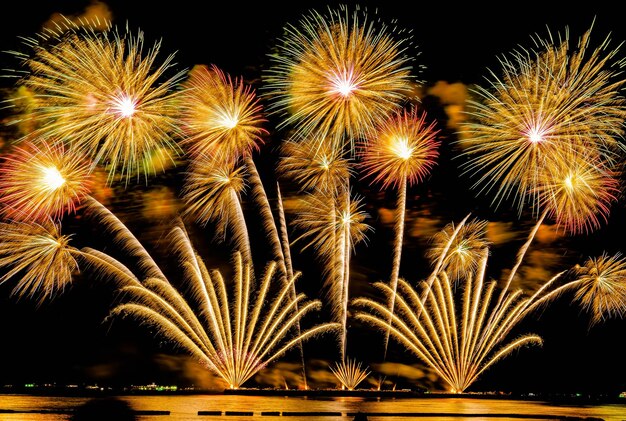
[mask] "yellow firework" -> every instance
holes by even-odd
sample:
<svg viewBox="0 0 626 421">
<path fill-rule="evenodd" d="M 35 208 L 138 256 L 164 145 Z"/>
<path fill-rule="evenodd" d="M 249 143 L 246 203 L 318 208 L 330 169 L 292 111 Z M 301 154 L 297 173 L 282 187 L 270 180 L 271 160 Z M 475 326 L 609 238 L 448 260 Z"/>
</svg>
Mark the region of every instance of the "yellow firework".
<svg viewBox="0 0 626 421">
<path fill-rule="evenodd" d="M 601 163 L 590 154 L 580 154 L 546 168 L 538 184 L 538 198 L 540 207 L 548 211 L 548 215 L 554 218 L 557 224 L 570 233 L 588 232 L 600 227 L 601 220 L 607 220 L 612 202 L 616 201 L 619 193 L 618 182 L 614 173 L 602 167 Z"/>
<path fill-rule="evenodd" d="M 364 137 L 377 121 L 399 107 L 411 94 L 415 82 L 411 75 L 410 38 L 399 31 L 394 31 L 388 26 L 369 17 L 365 11 L 342 6 L 335 10 L 330 7 L 325 15 L 313 10 L 301 19 L 298 25 L 289 25 L 286 29 L 286 36 L 279 40 L 276 50 L 271 56 L 272 66 L 263 76 L 272 102 L 270 110 L 284 117 L 282 125 L 295 127 L 297 138 L 310 138 L 315 134 L 325 141 L 342 142 L 345 136 L 352 141 Z"/>
<path fill-rule="evenodd" d="M 399 188 L 395 221 L 395 233 L 392 270 L 390 281 L 393 290 L 396 290 L 399 275 L 404 232 L 407 186 L 417 183 L 427 175 L 433 166 L 438 155 L 437 148 L 439 144 L 436 140 L 437 131 L 434 130 L 434 123 L 426 124 L 426 113 L 419 114 L 417 108 L 413 108 L 409 111 L 403 110 L 378 123 L 371 139 L 365 144 L 362 156 L 362 165 L 365 170 L 365 177 L 372 177 L 374 181 L 382 183 L 383 189 L 392 186 Z M 392 314 L 394 309 L 394 294 L 389 304 Z M 385 337 L 385 354 L 387 350 L 388 337 Z"/>
<path fill-rule="evenodd" d="M 329 143 L 320 141 L 316 139 L 300 141 L 296 141 L 292 139 L 284 142 L 281 147 L 282 155 L 278 170 L 282 174 L 294 181 L 304 190 L 310 190 L 317 189 L 328 192 L 335 192 L 345 185 L 352 173 L 349 161 L 342 152 Z"/>
<path fill-rule="evenodd" d="M 559 273 L 528 294 L 521 290 L 511 291 L 507 286 L 498 292 L 497 281 L 485 281 L 489 251 L 487 247 L 481 247 L 476 272 L 466 272 L 458 282 L 459 287 L 455 289 L 443 264 L 455 250 L 457 236 L 461 235 L 466 218 L 450 235 L 450 226 L 445 229 L 448 240 L 440 249 L 439 262 L 427 281 L 422 282 L 418 291 L 405 280 L 399 280 L 397 295 L 387 283 L 380 282 L 375 285 L 387 299 L 396 294 L 396 311 L 392 313 L 386 304 L 375 299 L 361 297 L 353 301 L 358 310 L 356 317 L 386 332 L 390 330 L 391 336 L 409 351 L 435 370 L 448 386 L 450 392 L 459 393 L 464 391 L 494 364 L 522 346 L 542 343 L 542 338 L 533 334 L 525 334 L 511 340 L 506 339 L 512 329 L 531 313 L 549 303 L 568 291 L 578 291 L 575 298 L 601 315 L 614 314 L 624 315 L 623 260 L 616 258 L 591 262 L 578 270 L 579 279 L 557 284 L 564 272 Z M 607 292 L 618 287 L 620 296 L 608 299 Z"/>
<path fill-rule="evenodd" d="M 116 28 L 102 32 L 78 27 L 67 20 L 65 27 L 43 33 L 39 39 L 29 38 L 27 42 L 33 51 L 31 55 L 22 57 L 29 72 L 21 83 L 33 90 L 37 106 L 31 115 L 38 123 L 37 132 L 68 143 L 73 148 L 91 157 L 95 164 L 107 165 L 110 179 L 116 174 L 127 180 L 154 172 L 158 169 L 150 165 L 150 157 L 155 150 L 165 151 L 168 159 L 173 160 L 180 151 L 172 137 L 177 133 L 172 89 L 183 73 L 164 79 L 172 64 L 173 56 L 167 57 L 161 65 L 157 63 L 160 41 L 149 48 L 144 48 L 144 35 L 140 30 L 135 37 L 127 30 L 121 34 Z"/>
<path fill-rule="evenodd" d="M 292 298 L 290 292 L 297 276 L 280 285 L 274 296 L 273 276 L 276 264 L 269 264 L 255 292 L 253 285 L 253 275 L 250 267 L 243 263 L 240 254 L 235 257 L 233 292 L 229 294 L 226 282 L 217 270 L 209 271 L 190 244 L 187 234 L 180 228 L 175 228 L 172 235 L 182 265 L 189 295 L 187 299 L 166 280 L 155 278 L 149 279 L 141 285 L 129 285 L 123 289 L 125 302 L 117 306 L 110 315 L 132 317 L 142 324 L 154 328 L 158 333 L 203 362 L 212 371 L 223 379 L 230 388 L 238 388 L 269 363 L 303 341 L 319 334 L 337 328 L 336 324 L 330 323 L 320 324 L 294 335 L 297 324 L 304 316 L 320 307 L 320 301 L 306 301 L 302 293 Z"/>
<path fill-rule="evenodd" d="M 341 320 L 342 331 L 341 336 L 341 360 L 345 359 L 347 343 L 347 325 L 350 270 L 350 258 L 356 244 L 366 239 L 366 234 L 371 228 L 364 222 L 368 215 L 361 209 L 361 199 L 351 199 L 347 192 L 337 195 L 314 191 L 301 200 L 294 224 L 304 232 L 294 242 L 304 239 L 309 241 L 303 248 L 314 247 L 323 263 L 323 272 L 329 300 L 329 304 L 335 318 Z"/>
<path fill-rule="evenodd" d="M 197 66 L 190 73 L 188 78 L 183 84 L 184 89 L 180 97 L 181 119 L 185 135 L 181 144 L 187 147 L 193 156 L 201 154 L 212 156 L 218 153 L 224 154 L 230 159 L 246 155 L 257 149 L 263 141 L 262 137 L 267 133 L 261 126 L 265 121 L 262 115 L 262 108 L 253 90 L 240 79 L 233 79 L 215 66 Z"/>
<path fill-rule="evenodd" d="M 330 259 L 337 251 L 336 238 L 343 232 L 347 232 L 351 247 L 366 239 L 367 232 L 372 228 L 364 222 L 368 215 L 362 209 L 361 199 L 350 200 L 346 203 L 339 198 L 316 191 L 306 195 L 300 200 L 294 225 L 303 232 L 294 242 L 308 239 L 308 243 L 303 248 L 313 247 L 324 260 Z"/>
<path fill-rule="evenodd" d="M 427 255 L 435 265 L 443 253 L 445 258 L 441 265 L 441 270 L 445 271 L 450 280 L 454 282 L 468 276 L 473 275 L 476 271 L 480 260 L 484 251 L 489 245 L 486 235 L 487 221 L 473 220 L 462 225 L 457 233 L 454 223 L 449 224 L 442 230 L 435 234 L 431 240 L 431 246 Z"/>
<path fill-rule="evenodd" d="M 59 226 L 50 222 L 41 224 L 13 221 L 9 222 L 0 222 L 0 267 L 6 270 L 0 279 L 0 284 L 14 278 L 19 278 L 12 292 L 20 297 L 26 296 L 37 297 L 42 301 L 55 295 L 71 283 L 73 273 L 79 269 L 74 256 L 78 251 L 69 245 L 69 237 L 61 234 Z"/>
<path fill-rule="evenodd" d="M 330 367 L 332 372 L 342 385 L 342 389 L 352 390 L 356 389 L 361 382 L 365 380 L 370 373 L 368 369 L 362 367 L 362 363 L 353 359 L 347 358 L 346 360 L 336 363 L 334 367 Z"/>
<path fill-rule="evenodd" d="M 233 161 L 202 156 L 192 162 L 187 173 L 182 193 L 183 199 L 187 206 L 184 211 L 184 215 L 190 215 L 199 223 L 206 224 L 210 221 L 216 223 L 216 236 L 221 237 L 226 237 L 228 230 L 232 231 L 232 239 L 236 249 L 242 252 L 246 261 L 250 262 L 250 248 L 247 230 L 241 202 L 241 194 L 245 187 L 244 175 L 245 167 L 236 165 Z"/>
<path fill-rule="evenodd" d="M 65 213 L 74 212 L 77 205 L 89 194 L 92 184 L 89 168 L 89 162 L 77 154 L 66 150 L 62 145 L 51 146 L 46 142 L 39 141 L 39 146 L 33 143 L 23 143 L 15 148 L 13 152 L 5 156 L 0 175 L 0 202 L 2 206 L 2 212 L 7 218 L 28 221 L 46 221 L 51 218 L 58 219 Z"/>
<path fill-rule="evenodd" d="M 461 145 L 465 148 L 463 153 L 467 159 L 463 165 L 465 172 L 477 177 L 474 187 L 494 195 L 494 204 L 513 197 L 521 210 L 527 201 L 537 206 L 537 187 L 541 180 L 541 169 L 557 165 L 565 166 L 572 155 L 591 151 L 601 158 L 595 163 L 611 169 L 619 161 L 618 140 L 623 134 L 623 123 L 626 116 L 626 102 L 621 92 L 625 80 L 615 65 L 617 49 L 611 50 L 608 38 L 595 49 L 589 47 L 590 30 L 580 38 L 577 46 L 571 47 L 568 33 L 554 46 L 552 36 L 547 40 L 536 40 L 537 51 L 519 51 L 502 60 L 502 77 L 492 75 L 489 88 L 478 87 L 474 92 L 475 100 L 469 102 L 468 109 L 471 119 L 463 125 Z"/>
<path fill-rule="evenodd" d="M 574 271 L 579 286 L 575 293 L 575 300 L 580 302 L 583 307 L 592 313 L 592 324 L 600 322 L 606 318 L 615 317 L 625 318 L 626 314 L 626 262 L 620 253 L 610 256 L 604 254 L 597 258 L 591 258 L 582 266 L 577 266 Z"/>
</svg>

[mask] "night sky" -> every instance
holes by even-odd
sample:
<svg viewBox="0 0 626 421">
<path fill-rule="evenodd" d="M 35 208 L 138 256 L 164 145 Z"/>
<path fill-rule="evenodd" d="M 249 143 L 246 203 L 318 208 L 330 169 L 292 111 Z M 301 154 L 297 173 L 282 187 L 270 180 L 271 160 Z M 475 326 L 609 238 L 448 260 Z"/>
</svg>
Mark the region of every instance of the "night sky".
<svg viewBox="0 0 626 421">
<path fill-rule="evenodd" d="M 397 19 L 397 26 L 411 30 L 424 83 L 422 105 L 441 124 L 441 156 L 429 179 L 409 191 L 407 226 L 401 275 L 414 282 L 427 276 L 429 267 L 423 256 L 430 236 L 450 222 L 461 220 L 467 213 L 491 221 L 494 232 L 508 232 L 508 239 L 494 244 L 489 265 L 489 276 L 496 278 L 513 265 L 515 253 L 534 223 L 533 214 L 518 215 L 509 202 L 494 210 L 487 197 L 476 197 L 469 181 L 461 175 L 455 160 L 454 132 L 444 108 L 450 98 L 462 98 L 466 87 L 482 83 L 489 67 L 498 73 L 498 57 L 520 46 L 530 48 L 535 32 L 545 39 L 548 27 L 554 34 L 569 27 L 574 40 L 594 23 L 592 41 L 599 42 L 611 32 L 614 47 L 626 39 L 622 13 L 594 1 L 581 8 L 543 2 L 510 3 L 496 9 L 472 1 L 458 8 L 442 1 L 410 7 L 403 1 L 360 2 L 386 22 Z M 158 382 L 204 385 L 209 381 L 180 353 L 132 322 L 102 323 L 116 297 L 110 284 L 78 276 L 75 283 L 52 301 L 42 303 L 10 297 L 12 282 L 0 286 L 0 384 L 43 383 L 93 383 L 117 385 Z M 175 52 L 178 71 L 199 64 L 215 64 L 234 76 L 242 76 L 257 89 L 261 88 L 260 76 L 269 63 L 267 56 L 286 23 L 294 23 L 311 8 L 321 11 L 337 2 L 258 2 L 254 4 L 224 2 L 204 11 L 198 3 L 185 0 L 167 3 L 116 0 L 105 2 L 115 25 L 144 30 L 148 46 L 162 38 L 162 57 Z M 533 315 L 515 329 L 512 336 L 533 331 L 544 338 L 544 347 L 523 348 L 489 370 L 471 389 L 480 390 L 571 392 L 615 392 L 626 390 L 626 361 L 620 344 L 626 332 L 626 321 L 612 320 L 589 329 L 589 316 L 570 304 L 567 295 L 540 314 Z M 546 235 L 536 242 L 527 256 L 525 274 L 528 283 L 535 277 L 548 276 L 602 253 L 626 252 L 623 242 L 626 196 L 613 204 L 609 221 L 593 234 L 567 237 L 546 229 Z M 366 182 L 355 181 L 355 189 L 363 195 L 374 231 L 365 244 L 360 244 L 353 259 L 351 296 L 370 293 L 370 283 L 389 278 L 393 229 L 388 219 L 394 203 L 394 192 L 381 193 Z M 148 186 L 116 187 L 107 204 L 159 255 L 167 256 L 159 229 L 163 218 L 149 209 L 174 198 L 167 195 L 180 183 L 176 175 L 159 176 Z M 89 1 L 73 1 L 3 4 L 0 16 L 0 51 L 22 48 L 18 36 L 33 36 L 55 12 L 71 16 L 82 15 Z M 382 335 L 353 322 L 348 338 L 348 354 L 372 365 L 382 359 Z M 276 123 L 270 117 L 267 127 L 270 133 L 260 156 L 255 157 L 266 185 L 274 185 L 273 168 L 282 133 L 274 129 Z M 320 292 L 319 269 L 311 251 L 294 255 L 294 268 L 304 273 L 299 285 L 312 299 Z M 199 227 L 189 227 L 201 252 L 207 253 L 207 265 L 227 266 L 229 251 Z M 339 357 L 337 345 L 331 337 L 307 342 L 304 352 L 311 358 L 334 363 Z M 80 215 L 68 218 L 67 227 L 80 226 L 76 241 L 93 240 L 106 251 L 109 247 Z M 418 365 L 418 360 L 392 342 L 387 360 Z M 1 54 L 2 68 L 14 68 L 18 65 L 10 54 Z M 398 372 L 397 384 L 413 385 Z M 262 238 L 253 238 L 253 250 L 262 247 Z M 8 79 L 0 80 L 4 92 L 12 85 Z M 297 360 L 294 352 L 279 361 Z M 294 244 L 293 254 L 301 249 Z"/>
</svg>

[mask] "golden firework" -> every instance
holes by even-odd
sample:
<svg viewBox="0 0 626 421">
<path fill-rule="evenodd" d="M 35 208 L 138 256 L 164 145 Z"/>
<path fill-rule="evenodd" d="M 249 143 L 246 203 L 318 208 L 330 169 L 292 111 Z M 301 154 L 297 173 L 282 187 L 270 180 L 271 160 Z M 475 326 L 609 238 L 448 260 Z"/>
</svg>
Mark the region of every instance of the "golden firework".
<svg viewBox="0 0 626 421">
<path fill-rule="evenodd" d="M 623 123 L 626 116 L 626 100 L 621 92 L 625 80 L 614 64 L 618 49 L 610 49 L 610 39 L 606 39 L 595 49 L 590 48 L 590 29 L 580 39 L 574 47 L 570 46 L 569 34 L 559 38 L 559 44 L 552 44 L 552 36 L 547 40 L 536 40 L 537 51 L 519 51 L 501 60 L 503 76 L 492 75 L 489 88 L 478 87 L 474 91 L 475 99 L 468 102 L 469 121 L 463 123 L 461 132 L 465 172 L 477 178 L 474 188 L 494 195 L 493 203 L 499 204 L 503 200 L 513 198 L 521 211 L 527 202 L 537 208 L 537 187 L 542 181 L 542 167 L 566 166 L 572 155 L 591 153 L 599 156 L 595 164 L 611 170 L 619 160 L 619 139 L 623 134 Z"/>
<path fill-rule="evenodd" d="M 411 96 L 416 81 L 411 75 L 410 38 L 405 34 L 369 17 L 366 11 L 358 9 L 351 11 L 345 5 L 335 10 L 329 7 L 325 15 L 313 10 L 301 19 L 298 25 L 287 25 L 286 36 L 280 39 L 275 52 L 271 55 L 272 67 L 263 75 L 272 104 L 270 110 L 284 118 L 281 127 L 294 126 L 297 138 L 310 139 L 315 135 L 319 139 L 343 146 L 344 137 L 352 141 L 365 137 L 377 121 L 395 110 Z"/>
<path fill-rule="evenodd" d="M 218 153 L 225 155 L 227 159 L 234 159 L 251 154 L 264 142 L 262 138 L 268 132 L 260 126 L 265 122 L 262 113 L 262 108 L 251 86 L 244 84 L 242 79 L 233 79 L 216 66 L 196 66 L 190 73 L 188 78 L 183 84 L 183 91 L 180 98 L 181 120 L 185 135 L 181 145 L 186 146 L 193 157 L 201 154 L 212 156 Z"/>
<path fill-rule="evenodd" d="M 284 142 L 281 146 L 282 154 L 278 169 L 279 173 L 294 181 L 304 190 L 312 190 L 317 189 L 328 192 L 336 192 L 347 183 L 352 173 L 349 161 L 342 152 L 327 142 L 320 141 L 315 138 L 311 140 L 296 141 L 292 139 Z"/>
<path fill-rule="evenodd" d="M 591 323 L 594 324 L 602 321 L 607 318 L 614 317 L 624 318 L 626 314 L 626 261 L 620 252 L 610 257 L 606 253 L 597 258 L 591 258 L 582 266 L 578 266 L 573 270 L 579 285 L 575 293 L 575 299 L 586 309 L 592 313 Z"/>
<path fill-rule="evenodd" d="M 404 110 L 396 113 L 392 116 L 378 123 L 376 129 L 363 147 L 361 163 L 365 171 L 365 177 L 372 177 L 374 182 L 381 182 L 383 189 L 392 186 L 398 188 L 404 183 L 412 185 L 423 180 L 434 166 L 438 153 L 437 149 L 440 143 L 435 139 L 439 131 L 435 129 L 435 122 L 428 124 L 426 120 L 426 113 L 420 113 L 415 107 L 408 111 Z"/>
<path fill-rule="evenodd" d="M 441 265 L 441 270 L 445 271 L 452 282 L 459 280 L 472 275 L 476 272 L 480 260 L 484 251 L 490 244 L 485 236 L 488 222 L 474 219 L 462 225 L 457 233 L 454 223 L 450 223 L 442 230 L 435 234 L 431 240 L 431 246 L 427 255 L 435 265 L 445 250 L 445 258 Z"/>
<path fill-rule="evenodd" d="M 165 75 L 173 65 L 173 55 L 168 56 L 160 65 L 157 61 L 160 41 L 149 48 L 144 48 L 144 35 L 140 30 L 135 37 L 127 30 L 121 34 L 115 27 L 100 33 L 89 27 L 80 27 L 67 20 L 64 25 L 44 33 L 38 38 L 30 38 L 26 41 L 33 53 L 22 57 L 29 73 L 20 83 L 32 90 L 37 106 L 31 114 L 37 123 L 36 133 L 59 140 L 91 158 L 94 164 L 107 166 L 110 180 L 117 174 L 127 182 L 133 177 L 154 173 L 159 169 L 150 164 L 150 157 L 154 151 L 164 152 L 171 162 L 181 152 L 173 138 L 177 136 L 176 111 L 173 88 L 183 75 L 182 71 L 165 80 Z"/>
<path fill-rule="evenodd" d="M 250 262 L 250 248 L 248 234 L 241 201 L 241 195 L 245 187 L 244 173 L 246 167 L 236 165 L 233 161 L 216 158 L 210 158 L 202 156 L 191 162 L 182 192 L 183 200 L 187 206 L 184 211 L 184 215 L 192 216 L 198 222 L 204 225 L 210 222 L 215 222 L 216 237 L 226 238 L 228 230 L 232 230 L 232 240 L 236 249 L 242 252 L 246 261 Z"/>
<path fill-rule="evenodd" d="M 74 212 L 78 204 L 89 194 L 92 184 L 89 168 L 89 162 L 78 154 L 67 150 L 62 145 L 52 146 L 48 143 L 40 140 L 37 144 L 29 142 L 23 143 L 18 146 L 9 154 L 5 156 L 0 173 L 0 202 L 2 206 L 2 213 L 10 219 L 28 221 L 46 221 L 50 219 L 58 219 L 65 213 Z"/>
<path fill-rule="evenodd" d="M 306 301 L 302 293 L 292 298 L 290 292 L 298 275 L 281 284 L 273 296 L 273 277 L 276 267 L 274 263 L 269 264 L 256 290 L 253 286 L 254 276 L 250 267 L 244 264 L 240 255 L 236 254 L 232 294 L 228 292 L 227 284 L 218 270 L 209 271 L 191 245 L 185 231 L 180 227 L 173 230 L 173 239 L 183 268 L 189 294 L 188 299 L 166 280 L 154 278 L 146 280 L 142 285 L 130 285 L 123 288 L 125 301 L 112 310 L 111 317 L 132 317 L 142 324 L 150 326 L 161 335 L 203 362 L 207 368 L 222 378 L 230 388 L 237 389 L 268 364 L 304 340 L 336 328 L 337 324 L 329 323 L 320 324 L 294 335 L 297 323 L 305 316 L 320 307 L 320 301 Z"/>
<path fill-rule="evenodd" d="M 14 278 L 19 278 L 16 285 L 13 289 L 13 293 L 20 297 L 26 296 L 33 297 L 38 297 L 40 301 L 51 298 L 57 293 L 62 292 L 66 286 L 71 283 L 73 274 L 79 269 L 74 256 L 79 252 L 69 245 L 70 237 L 61 234 L 59 226 L 51 222 L 39 224 L 16 221 L 0 222 L 0 267 L 8 269 L 0 278 L 0 284 Z"/>
</svg>

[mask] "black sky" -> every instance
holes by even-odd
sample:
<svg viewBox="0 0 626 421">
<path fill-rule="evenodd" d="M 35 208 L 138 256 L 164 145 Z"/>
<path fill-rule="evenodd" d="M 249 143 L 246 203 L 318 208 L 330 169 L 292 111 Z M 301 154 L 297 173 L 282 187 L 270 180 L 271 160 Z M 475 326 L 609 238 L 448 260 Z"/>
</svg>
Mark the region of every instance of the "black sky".
<svg viewBox="0 0 626 421">
<path fill-rule="evenodd" d="M 66 294 L 40 308 L 27 301 L 17 302 L 8 296 L 10 285 L 0 286 L 0 384 L 36 381 L 74 382 L 99 380 L 148 382 L 176 377 L 171 373 L 154 374 L 156 364 L 146 356 L 158 352 L 150 335 L 132 327 L 111 329 L 101 323 L 113 294 L 108 289 L 79 283 Z M 530 36 L 536 33 L 545 38 L 548 27 L 554 33 L 569 27 L 575 39 L 594 22 L 596 42 L 611 33 L 615 46 L 626 39 L 626 30 L 621 12 L 602 2 L 590 2 L 581 8 L 568 2 L 532 2 L 502 3 L 498 8 L 479 2 L 467 2 L 461 6 L 439 1 L 409 6 L 407 1 L 358 2 L 371 10 L 378 9 L 379 16 L 387 22 L 395 18 L 400 27 L 412 30 L 414 42 L 421 53 L 417 61 L 426 68 L 421 77 L 429 85 L 438 81 L 480 83 L 488 68 L 498 69 L 497 57 L 517 47 L 532 47 Z M 300 1 L 284 2 L 196 2 L 184 0 L 170 2 L 108 0 L 114 24 L 144 31 L 147 40 L 162 39 L 163 54 L 176 53 L 178 68 L 190 68 L 195 64 L 216 64 L 233 75 L 242 75 L 254 82 L 268 62 L 267 55 L 286 23 L 294 23 L 311 8 L 321 11 L 339 2 Z M 496 366 L 477 386 L 483 389 L 597 391 L 626 390 L 626 364 L 620 344 L 626 330 L 626 322 L 614 321 L 588 331 L 588 318 L 565 303 L 549 310 L 541 319 L 523 326 L 543 336 L 546 343 L 542 349 L 525 349 Z M 72 0 L 60 2 L 5 2 L 0 8 L 0 50 L 20 48 L 19 36 L 32 36 L 54 12 L 70 15 L 80 15 L 88 2 Z M 497 214 L 479 201 L 469 204 L 468 185 L 456 182 L 457 173 L 449 166 L 443 166 L 433 174 L 433 189 L 414 191 L 409 206 L 426 206 L 417 196 L 435 198 L 439 202 L 430 211 L 441 212 L 441 220 L 458 220 L 470 211 L 490 219 Z M 622 197 L 614 208 L 606 228 L 577 243 L 582 249 L 571 252 L 557 249 L 567 259 L 601 251 L 607 247 L 613 252 L 621 248 L 624 229 L 624 201 Z M 367 249 L 362 249 L 362 261 L 378 258 L 391 250 L 375 244 L 389 241 L 389 231 L 379 230 Z M 420 257 L 412 254 L 410 245 L 405 262 L 416 265 Z M 4 68 L 16 66 L 8 54 L 0 58 Z M 354 341 L 358 343 L 366 333 L 355 329 Z M 502 220 L 517 221 L 513 212 L 508 211 Z M 506 258 L 511 260 L 515 249 L 501 251 Z M 97 373 L 107 371 L 116 375 L 99 377 Z M 398 349 L 395 355 L 405 359 Z"/>
</svg>

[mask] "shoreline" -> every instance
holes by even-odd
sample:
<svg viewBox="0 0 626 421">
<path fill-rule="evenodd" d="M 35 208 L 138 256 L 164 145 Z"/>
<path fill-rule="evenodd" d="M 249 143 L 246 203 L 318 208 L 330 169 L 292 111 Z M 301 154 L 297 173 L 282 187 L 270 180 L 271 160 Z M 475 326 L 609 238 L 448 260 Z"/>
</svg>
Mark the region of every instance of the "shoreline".
<svg viewBox="0 0 626 421">
<path fill-rule="evenodd" d="M 626 398 L 618 395 L 600 394 L 548 393 L 471 392 L 459 394 L 440 392 L 428 392 L 405 389 L 399 390 L 385 390 L 359 389 L 350 391 L 338 389 L 313 389 L 307 390 L 291 389 L 251 388 L 216 390 L 194 389 L 158 390 L 154 389 L 146 390 L 126 388 L 118 388 L 100 387 L 85 388 L 61 387 L 0 387 L 0 395 L 50 396 L 61 397 L 81 397 L 90 398 L 120 396 L 165 396 L 210 395 L 261 396 L 326 398 L 341 397 L 359 397 L 371 399 L 442 399 L 459 398 L 468 399 L 541 401 L 556 404 L 587 405 L 614 404 L 626 404 Z"/>
</svg>

